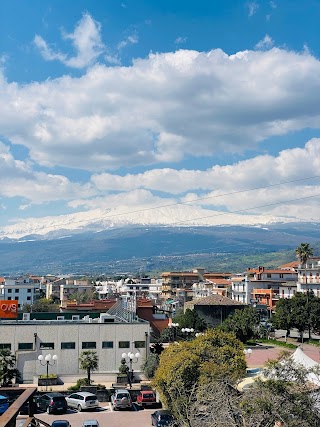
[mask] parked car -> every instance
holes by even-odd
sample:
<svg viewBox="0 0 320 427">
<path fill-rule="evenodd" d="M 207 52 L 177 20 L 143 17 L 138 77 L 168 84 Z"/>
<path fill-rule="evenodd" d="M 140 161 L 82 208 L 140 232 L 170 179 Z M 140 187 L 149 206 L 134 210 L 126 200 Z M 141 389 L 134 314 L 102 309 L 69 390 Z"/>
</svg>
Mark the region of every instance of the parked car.
<svg viewBox="0 0 320 427">
<path fill-rule="evenodd" d="M 96 395 L 89 392 L 78 392 L 70 395 L 66 397 L 66 400 L 68 407 L 76 409 L 80 412 L 80 411 L 84 410 L 95 409 L 99 407 L 99 403 L 98 399 Z"/>
<path fill-rule="evenodd" d="M 111 396 L 111 404 L 114 410 L 123 409 L 132 409 L 132 405 L 133 407 L 131 396 L 128 390 L 124 389 L 117 389 Z"/>
<path fill-rule="evenodd" d="M 0 415 L 1 415 L 8 409 L 9 405 L 9 400 L 7 396 L 1 395 L 0 396 Z"/>
<path fill-rule="evenodd" d="M 85 420 L 82 425 L 82 427 L 99 427 L 99 422 L 96 420 Z"/>
<path fill-rule="evenodd" d="M 169 410 L 158 410 L 151 414 L 151 422 L 152 426 L 160 427 L 165 426 L 167 426 L 173 423 L 174 419 L 173 415 L 172 414 Z"/>
<path fill-rule="evenodd" d="M 137 403 L 141 406 L 152 406 L 156 405 L 156 397 L 155 393 L 151 390 L 141 390 L 137 396 Z"/>
<path fill-rule="evenodd" d="M 38 397 L 37 401 L 37 405 L 40 410 L 44 410 L 45 411 L 49 414 L 56 413 L 66 413 L 68 409 L 66 400 L 64 396 L 60 393 L 47 393 Z"/>
<path fill-rule="evenodd" d="M 69 421 L 65 420 L 54 420 L 51 425 L 51 427 L 71 427 L 71 425 Z"/>
</svg>

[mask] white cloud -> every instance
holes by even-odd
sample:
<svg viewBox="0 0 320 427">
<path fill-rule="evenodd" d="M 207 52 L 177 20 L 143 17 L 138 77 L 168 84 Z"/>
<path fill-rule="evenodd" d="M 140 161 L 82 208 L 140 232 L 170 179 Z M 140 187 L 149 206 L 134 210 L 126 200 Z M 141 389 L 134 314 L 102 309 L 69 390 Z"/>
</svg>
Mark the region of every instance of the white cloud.
<svg viewBox="0 0 320 427">
<path fill-rule="evenodd" d="M 255 2 L 249 2 L 248 4 L 247 2 L 248 12 L 248 16 L 250 17 L 254 15 L 258 10 L 259 9 L 259 5 Z"/>
<path fill-rule="evenodd" d="M 274 42 L 272 38 L 267 34 L 266 34 L 264 38 L 258 42 L 255 46 L 255 48 L 261 50 L 270 49 L 274 44 Z"/>
<path fill-rule="evenodd" d="M 187 41 L 187 37 L 182 37 L 180 36 L 175 39 L 175 44 L 182 44 L 186 42 Z"/>
<path fill-rule="evenodd" d="M 0 141 L 0 167 L 1 171 L 0 184 L 0 196 L 9 198 L 16 197 L 20 197 L 34 204 L 38 204 L 60 200 L 69 200 L 76 197 L 85 197 L 93 196 L 96 191 L 90 183 L 82 185 L 78 183 L 70 182 L 65 176 L 59 175 L 47 174 L 43 172 L 37 172 L 33 171 L 31 165 L 25 162 L 19 160 L 15 160 L 10 151 L 8 146 Z M 20 207 L 23 211 L 29 204 L 22 203 Z"/>
<path fill-rule="evenodd" d="M 46 41 L 39 35 L 36 35 L 34 39 L 34 44 L 39 50 L 44 59 L 49 61 L 54 60 L 60 61 L 67 66 L 75 68 L 84 68 L 94 63 L 98 57 L 102 54 L 105 49 L 105 47 L 101 39 L 101 29 L 100 24 L 93 19 L 88 13 L 85 13 L 77 24 L 73 33 L 69 33 L 63 32 L 62 36 L 66 40 L 70 40 L 77 55 L 72 56 L 56 51 L 48 45 Z"/>
<path fill-rule="evenodd" d="M 136 34 L 131 34 L 125 39 L 119 42 L 117 46 L 117 49 L 120 50 L 128 46 L 128 45 L 137 44 L 139 40 L 138 35 Z"/>
<path fill-rule="evenodd" d="M 22 145 L 28 149 L 31 160 L 41 165 L 52 167 L 56 165 L 95 171 L 103 171 L 120 167 L 156 164 L 160 162 L 177 162 L 191 156 L 204 156 L 213 158 L 221 153 L 241 153 L 248 149 L 256 149 L 258 144 L 270 137 L 283 135 L 306 128 L 319 128 L 320 118 L 320 101 L 317 95 L 320 90 L 320 61 L 305 52 L 299 53 L 274 48 L 266 51 L 243 51 L 230 56 L 218 49 L 206 53 L 181 49 L 175 53 L 151 54 L 147 58 L 135 60 L 131 66 L 111 67 L 96 65 L 79 78 L 67 76 L 42 82 L 19 85 L 0 78 L 0 88 L 2 99 L 0 106 L 0 127 L 2 136 L 13 143 Z"/>
</svg>

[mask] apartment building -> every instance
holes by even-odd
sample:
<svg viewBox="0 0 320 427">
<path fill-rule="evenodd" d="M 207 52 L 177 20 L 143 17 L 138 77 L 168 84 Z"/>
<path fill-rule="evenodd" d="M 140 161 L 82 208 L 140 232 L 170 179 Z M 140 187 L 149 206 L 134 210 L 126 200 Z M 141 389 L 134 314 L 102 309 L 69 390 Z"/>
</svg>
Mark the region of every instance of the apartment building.
<svg viewBox="0 0 320 427">
<path fill-rule="evenodd" d="M 297 279 L 297 292 L 306 292 L 308 288 L 308 290 L 312 290 L 316 296 L 320 296 L 320 257 L 310 257 L 307 263 L 302 265 L 301 263 L 298 264 L 297 271 L 298 278 Z"/>
<path fill-rule="evenodd" d="M 41 286 L 39 282 L 33 282 L 29 276 L 24 276 L 17 278 L 0 278 L 0 300 L 18 300 L 18 309 L 20 309 L 26 304 L 32 304 L 38 300 L 41 295 L 40 290 Z"/>
</svg>

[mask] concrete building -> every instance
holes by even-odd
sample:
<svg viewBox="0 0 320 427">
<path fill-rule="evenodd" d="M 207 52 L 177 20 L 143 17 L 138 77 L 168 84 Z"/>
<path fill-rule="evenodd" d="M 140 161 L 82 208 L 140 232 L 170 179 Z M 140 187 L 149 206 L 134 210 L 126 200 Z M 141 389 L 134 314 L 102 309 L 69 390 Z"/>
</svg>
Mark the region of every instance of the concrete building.
<svg viewBox="0 0 320 427">
<path fill-rule="evenodd" d="M 57 313 L 57 320 L 50 320 L 0 321 L 0 339 L 1 347 L 10 349 L 17 359 L 17 367 L 21 373 L 23 383 L 36 383 L 39 376 L 46 373 L 46 367 L 41 365 L 38 359 L 39 355 L 55 354 L 59 357 L 54 365 L 50 366 L 49 373 L 57 375 L 61 382 L 74 382 L 78 379 L 86 376 L 86 373 L 79 368 L 79 358 L 82 351 L 87 350 L 96 350 L 99 360 L 99 369 L 91 374 L 95 383 L 110 381 L 116 382 L 116 377 L 118 373 L 123 353 L 134 352 L 140 355 L 133 367 L 135 374 L 139 376 L 141 372 L 141 366 L 146 359 L 149 346 L 150 327 L 148 322 L 137 318 L 130 322 L 108 314 L 100 314 L 100 318 L 94 319 L 87 317 L 80 319 L 75 315 L 73 320 L 59 320 L 59 313 Z"/>
<path fill-rule="evenodd" d="M 18 309 L 20 309 L 26 304 L 32 304 L 37 301 L 40 297 L 40 285 L 38 282 L 34 282 L 27 276 L 23 277 L 10 279 L 11 278 L 1 278 L 0 283 L 0 300 L 18 300 Z"/>
<path fill-rule="evenodd" d="M 297 282 L 297 292 L 306 292 L 308 289 L 313 291 L 315 295 L 320 297 L 320 257 L 311 257 L 308 261 L 306 265 L 304 263 L 303 265 L 299 263 L 297 269 L 297 273 L 298 277 Z"/>
</svg>

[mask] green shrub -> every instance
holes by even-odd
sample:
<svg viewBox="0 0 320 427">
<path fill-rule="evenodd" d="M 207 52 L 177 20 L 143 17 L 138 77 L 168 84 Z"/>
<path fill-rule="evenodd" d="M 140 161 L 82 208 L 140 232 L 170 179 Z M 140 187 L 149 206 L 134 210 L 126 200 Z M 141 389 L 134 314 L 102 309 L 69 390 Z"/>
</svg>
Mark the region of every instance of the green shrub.
<svg viewBox="0 0 320 427">
<path fill-rule="evenodd" d="M 88 381 L 87 382 L 87 378 L 80 378 L 80 380 L 79 378 L 74 386 L 70 386 L 68 389 L 68 390 L 73 391 L 79 391 L 82 386 L 86 386 Z"/>
</svg>

